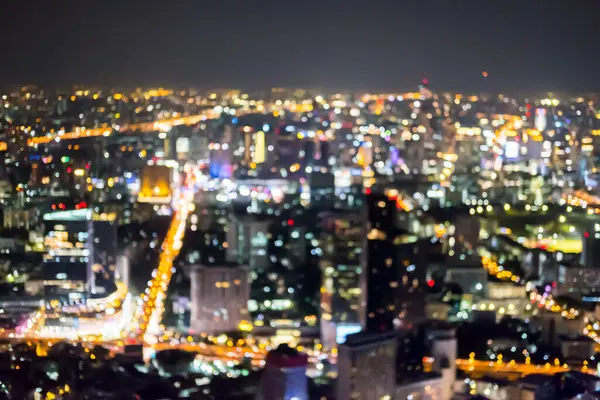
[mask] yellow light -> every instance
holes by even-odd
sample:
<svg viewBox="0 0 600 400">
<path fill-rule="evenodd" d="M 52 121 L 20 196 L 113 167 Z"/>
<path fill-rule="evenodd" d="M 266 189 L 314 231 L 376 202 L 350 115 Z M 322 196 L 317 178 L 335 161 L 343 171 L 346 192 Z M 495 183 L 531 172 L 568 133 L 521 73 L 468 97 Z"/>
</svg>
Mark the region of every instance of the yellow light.
<svg viewBox="0 0 600 400">
<path fill-rule="evenodd" d="M 265 160 L 265 146 L 266 148 L 265 139 L 265 133 L 262 131 L 260 131 L 256 133 L 255 145 L 254 160 L 253 161 L 258 164 L 263 163 Z"/>
<path fill-rule="evenodd" d="M 117 94 L 113 94 L 115 95 L 113 96 L 115 100 L 119 100 L 122 99 L 122 94 L 118 93 L 115 93 Z"/>
<path fill-rule="evenodd" d="M 253 327 L 253 325 L 249 322 L 244 320 L 239 323 L 238 328 L 239 330 L 247 332 L 252 331 Z"/>
</svg>

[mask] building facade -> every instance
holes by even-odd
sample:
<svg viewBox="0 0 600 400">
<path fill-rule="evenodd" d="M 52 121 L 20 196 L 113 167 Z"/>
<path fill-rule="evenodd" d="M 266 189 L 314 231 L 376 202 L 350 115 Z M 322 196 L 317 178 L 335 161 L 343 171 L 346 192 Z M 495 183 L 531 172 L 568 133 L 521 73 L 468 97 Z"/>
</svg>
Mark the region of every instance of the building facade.
<svg viewBox="0 0 600 400">
<path fill-rule="evenodd" d="M 356 332 L 366 326 L 366 241 L 367 221 L 365 212 L 335 213 L 321 213 L 321 241 L 322 256 L 320 263 L 322 280 L 321 287 L 321 332 L 323 345 L 330 349 L 338 344 L 338 328 L 343 325 L 346 330 L 349 326 Z"/>
<path fill-rule="evenodd" d="M 44 244 L 46 251 L 43 258 L 44 293 L 47 300 L 59 299 L 64 300 L 81 300 L 85 298 L 87 293 L 95 290 L 92 268 L 93 250 L 93 236 L 92 211 L 88 209 L 53 212 L 44 215 L 45 235 Z"/>
<path fill-rule="evenodd" d="M 216 333 L 232 331 L 237 331 L 239 323 L 248 319 L 248 301 L 250 297 L 250 291 L 248 273 L 248 267 L 235 265 L 211 266 L 198 265 L 192 266 L 191 279 L 191 312 L 190 325 L 193 330 L 197 332 Z"/>
<path fill-rule="evenodd" d="M 393 333 L 375 333 L 361 332 L 346 336 L 346 341 L 339 346 L 338 361 L 338 377 L 336 387 L 336 399 L 377 400 L 394 398 L 396 391 L 396 363 L 397 335 Z"/>
</svg>

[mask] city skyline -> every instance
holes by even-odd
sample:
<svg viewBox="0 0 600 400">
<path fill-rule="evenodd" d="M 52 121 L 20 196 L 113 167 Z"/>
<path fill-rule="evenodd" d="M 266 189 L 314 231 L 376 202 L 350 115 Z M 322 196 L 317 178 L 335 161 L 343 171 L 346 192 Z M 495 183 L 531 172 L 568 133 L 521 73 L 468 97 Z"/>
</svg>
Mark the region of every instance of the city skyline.
<svg viewBox="0 0 600 400">
<path fill-rule="evenodd" d="M 599 28 L 600 2 L 565 1 L 305 1 L 149 2 L 14 2 L 2 9 L 9 16 L 0 27 L 4 59 L 0 66 L 0 372 L 0 400 L 20 399 L 367 400 L 413 400 L 600 399 L 600 121 Z"/>
</svg>

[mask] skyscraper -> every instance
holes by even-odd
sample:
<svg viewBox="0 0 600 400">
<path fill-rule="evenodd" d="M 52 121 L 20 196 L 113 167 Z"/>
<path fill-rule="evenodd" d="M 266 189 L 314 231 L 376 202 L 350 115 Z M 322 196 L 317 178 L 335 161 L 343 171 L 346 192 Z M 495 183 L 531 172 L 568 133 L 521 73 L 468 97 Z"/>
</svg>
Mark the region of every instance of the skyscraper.
<svg viewBox="0 0 600 400">
<path fill-rule="evenodd" d="M 95 289 L 95 293 L 101 294 L 113 292 L 115 288 L 115 278 L 117 250 L 117 238 L 116 213 L 103 213 L 101 214 L 94 214 L 92 218 L 93 233 L 92 252 L 92 270 L 94 275 Z"/>
<path fill-rule="evenodd" d="M 365 211 L 357 212 L 325 212 L 320 215 L 322 221 L 320 242 L 323 254 L 320 263 L 322 277 L 321 292 L 321 332 L 323 344 L 327 348 L 334 348 L 349 333 L 356 333 L 366 326 L 366 246 L 367 220 Z"/>
<path fill-rule="evenodd" d="M 44 243 L 46 250 L 44 256 L 43 273 L 46 299 L 81 300 L 88 297 L 113 292 L 115 288 L 116 254 L 117 253 L 115 214 L 104 214 L 96 215 L 88 208 L 48 213 L 44 215 L 45 235 Z"/>
<path fill-rule="evenodd" d="M 94 275 L 92 271 L 93 230 L 92 219 L 92 211 L 88 209 L 53 212 L 44 215 L 45 235 L 44 243 L 46 250 L 43 260 L 43 275 L 45 296 L 47 300 L 59 299 L 64 300 L 81 300 L 94 290 Z"/>
<path fill-rule="evenodd" d="M 367 198 L 369 221 L 371 229 L 368 235 L 367 320 L 367 329 L 374 331 L 384 331 L 403 326 L 408 327 L 412 326 L 423 318 L 425 310 L 424 288 L 427 263 L 426 253 L 427 241 L 417 241 L 399 230 L 396 226 L 398 211 L 395 198 L 380 194 L 370 194 Z"/>
</svg>

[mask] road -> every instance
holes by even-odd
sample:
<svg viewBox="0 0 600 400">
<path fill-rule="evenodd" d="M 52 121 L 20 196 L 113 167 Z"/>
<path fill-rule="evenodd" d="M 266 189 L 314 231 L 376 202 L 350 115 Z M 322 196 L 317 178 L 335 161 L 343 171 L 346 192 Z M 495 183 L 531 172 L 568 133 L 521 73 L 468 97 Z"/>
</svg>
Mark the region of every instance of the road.
<svg viewBox="0 0 600 400">
<path fill-rule="evenodd" d="M 474 376 L 478 375 L 485 376 L 501 377 L 505 378 L 510 377 L 516 378 L 531 374 L 544 374 L 551 375 L 575 369 L 592 374 L 596 374 L 596 370 L 585 367 L 579 369 L 564 365 L 553 365 L 547 362 L 546 365 L 517 363 L 513 361 L 508 362 L 488 361 L 469 359 L 457 359 L 456 364 L 458 369 Z"/>
<path fill-rule="evenodd" d="M 217 113 L 213 110 L 209 110 L 204 113 L 196 115 L 177 117 L 159 120 L 152 122 L 137 123 L 120 126 L 102 128 L 82 129 L 78 129 L 74 131 L 60 134 L 56 133 L 41 137 L 30 138 L 27 145 L 32 146 L 48 143 L 52 141 L 71 140 L 92 137 L 109 136 L 116 132 L 134 131 L 147 132 L 165 131 L 175 126 L 186 125 L 191 125 L 207 119 L 212 119 L 218 117 L 221 113 Z"/>
<path fill-rule="evenodd" d="M 59 131 L 47 134 L 46 136 L 42 136 L 30 138 L 27 142 L 29 146 L 35 146 L 52 142 L 53 141 L 71 140 L 94 137 L 109 136 L 117 132 L 138 131 L 146 133 L 151 132 L 166 131 L 175 126 L 186 125 L 191 125 L 207 119 L 213 119 L 218 117 L 222 114 L 211 109 L 200 114 L 185 116 L 180 116 L 148 122 L 119 125 L 113 125 L 113 127 L 87 128 L 79 128 L 70 132 L 63 132 Z M 8 147 L 7 142 L 0 142 L 0 151 L 6 151 Z"/>
<path fill-rule="evenodd" d="M 145 291 L 141 296 L 141 304 L 134 323 L 139 326 L 131 326 L 131 331 L 135 332 L 135 336 L 142 339 L 146 343 L 153 344 L 157 343 L 157 335 L 162 334 L 160 324 L 164 310 L 164 304 L 169 283 L 175 270 L 173 264 L 180 251 L 186 230 L 186 224 L 190 209 L 193 204 L 195 180 L 193 171 L 187 171 L 184 184 L 179 193 L 179 200 L 174 202 L 174 213 L 169 229 L 163 243 L 159 259 L 158 267 L 153 271 L 152 276 Z"/>
</svg>

